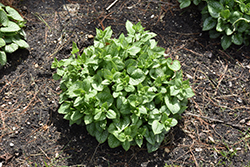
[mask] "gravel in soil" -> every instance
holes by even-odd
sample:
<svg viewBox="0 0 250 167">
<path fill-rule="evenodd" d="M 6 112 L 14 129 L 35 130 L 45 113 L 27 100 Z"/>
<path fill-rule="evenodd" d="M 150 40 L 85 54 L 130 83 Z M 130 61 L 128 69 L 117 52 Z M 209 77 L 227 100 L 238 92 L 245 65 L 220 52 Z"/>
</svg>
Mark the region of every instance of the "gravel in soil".
<svg viewBox="0 0 250 167">
<path fill-rule="evenodd" d="M 41 1 L 25 0 L 13 4 L 28 22 L 25 29 L 30 50 L 20 50 L 8 56 L 8 64 L 1 70 L 0 77 L 0 166 L 46 166 L 60 166 L 64 165 L 73 166 L 162 166 L 166 165 L 189 166 L 244 166 L 249 165 L 250 157 L 250 135 L 249 131 L 250 125 L 250 57 L 249 46 L 234 46 L 223 52 L 218 39 L 209 39 L 208 33 L 201 30 L 202 25 L 200 12 L 193 6 L 187 9 L 180 10 L 176 0 L 161 1 L 151 0 L 138 0 L 118 1 L 108 10 L 105 10 L 114 0 L 45 0 Z M 62 59 L 70 56 L 72 41 L 76 42 L 81 51 L 88 46 L 93 44 L 93 38 L 96 28 L 102 29 L 112 25 L 113 37 L 117 37 L 121 32 L 126 33 L 125 26 L 126 19 L 136 24 L 139 20 L 146 29 L 156 33 L 159 46 L 164 47 L 169 56 L 180 61 L 182 65 L 184 79 L 189 79 L 196 96 L 190 99 L 189 108 L 185 111 L 179 124 L 173 128 L 157 151 L 149 154 L 145 146 L 141 148 L 133 147 L 127 152 L 120 147 L 113 149 L 109 148 L 107 143 L 99 144 L 93 137 L 89 135 L 84 127 L 75 125 L 69 126 L 68 121 L 63 120 L 63 116 L 57 113 L 60 90 L 58 88 L 59 82 L 52 79 L 52 75 L 55 71 L 50 68 L 53 58 Z"/>
</svg>

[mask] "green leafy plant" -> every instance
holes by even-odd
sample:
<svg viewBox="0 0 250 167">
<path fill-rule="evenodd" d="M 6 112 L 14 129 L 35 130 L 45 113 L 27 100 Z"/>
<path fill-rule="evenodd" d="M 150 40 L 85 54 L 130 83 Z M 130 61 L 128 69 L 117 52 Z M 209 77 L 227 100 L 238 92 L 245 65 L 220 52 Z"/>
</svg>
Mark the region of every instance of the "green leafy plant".
<svg viewBox="0 0 250 167">
<path fill-rule="evenodd" d="M 11 53 L 15 52 L 18 48 L 27 48 L 30 46 L 25 42 L 26 38 L 26 35 L 22 28 L 25 24 L 24 20 L 16 10 L 8 6 L 4 6 L 4 5 L 0 3 L 0 66 L 1 66 L 5 65 L 7 61 L 6 54 L 7 53 Z"/>
<path fill-rule="evenodd" d="M 180 7 L 183 8 L 188 7 L 191 3 L 191 1 L 196 5 L 203 5 L 203 10 L 201 11 L 202 15 L 203 23 L 203 31 L 209 31 L 210 38 L 216 38 L 221 37 L 221 45 L 224 50 L 230 47 L 231 44 L 242 45 L 242 44 L 249 45 L 250 37 L 250 0 L 195 0 L 178 0 L 180 3 Z"/>
<path fill-rule="evenodd" d="M 52 77 L 57 80 L 61 79 L 60 86 L 62 91 L 59 102 L 61 105 L 57 112 L 65 115 L 64 119 L 70 120 L 70 124 L 84 124 L 91 135 L 96 137 L 97 141 L 102 143 L 108 140 L 108 144 L 112 148 L 122 145 L 125 150 L 129 149 L 131 145 L 137 145 L 141 147 L 145 138 L 147 146 L 149 152 L 157 150 L 163 140 L 165 135 L 170 129 L 178 123 L 177 120 L 182 112 L 187 108 L 188 98 L 192 97 L 194 94 L 189 85 L 189 80 L 183 81 L 180 62 L 166 57 L 164 48 L 158 47 L 156 42 L 153 38 L 157 34 L 144 30 L 140 23 L 134 25 L 128 20 L 125 25 L 129 35 L 121 34 L 118 39 L 111 39 L 112 32 L 111 27 L 107 27 L 104 31 L 96 29 L 96 35 L 93 46 L 86 48 L 80 56 L 78 47 L 73 42 L 72 57 L 58 61 L 56 58 L 52 64 L 52 68 L 57 68 L 57 72 Z"/>
</svg>

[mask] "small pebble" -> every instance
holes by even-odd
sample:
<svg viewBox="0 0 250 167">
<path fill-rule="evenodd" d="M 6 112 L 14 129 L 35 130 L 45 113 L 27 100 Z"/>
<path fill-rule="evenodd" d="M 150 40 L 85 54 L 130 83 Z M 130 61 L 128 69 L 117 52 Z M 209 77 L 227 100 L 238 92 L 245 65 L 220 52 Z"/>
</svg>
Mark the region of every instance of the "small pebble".
<svg viewBox="0 0 250 167">
<path fill-rule="evenodd" d="M 28 125 L 30 125 L 30 122 L 27 122 Z"/>
<path fill-rule="evenodd" d="M 94 38 L 94 36 L 90 34 L 90 35 L 87 36 L 89 40 L 90 39 Z"/>
<path fill-rule="evenodd" d="M 10 147 L 13 147 L 15 145 L 12 143 L 10 143 Z"/>
<path fill-rule="evenodd" d="M 170 153 L 170 150 L 166 147 L 164 150 L 166 153 Z"/>
<path fill-rule="evenodd" d="M 202 148 L 195 148 L 196 153 L 197 152 L 201 152 L 202 150 Z"/>
<path fill-rule="evenodd" d="M 242 103 L 243 102 L 241 98 L 239 98 L 238 97 L 237 102 Z"/>
</svg>

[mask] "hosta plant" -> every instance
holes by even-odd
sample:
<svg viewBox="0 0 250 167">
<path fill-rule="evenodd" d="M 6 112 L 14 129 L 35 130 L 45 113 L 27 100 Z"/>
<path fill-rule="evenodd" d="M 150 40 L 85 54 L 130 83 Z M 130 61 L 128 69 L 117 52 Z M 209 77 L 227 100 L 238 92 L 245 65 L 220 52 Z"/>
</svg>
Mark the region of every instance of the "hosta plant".
<svg viewBox="0 0 250 167">
<path fill-rule="evenodd" d="M 18 49 L 19 48 L 28 48 L 29 46 L 25 41 L 26 36 L 25 33 L 22 28 L 25 24 L 24 20 L 16 10 L 8 6 L 4 6 L 4 5 L 0 3 L 0 66 L 1 66 L 5 65 L 7 61 L 6 54 L 7 53 L 12 53 Z"/>
<path fill-rule="evenodd" d="M 238 45 L 244 44 L 249 46 L 250 36 L 250 0 L 177 0 L 180 2 L 180 7 L 183 8 L 188 7 L 191 3 L 191 1 L 196 5 L 203 4 L 202 16 L 203 22 L 203 31 L 209 31 L 210 38 L 214 38 L 221 37 L 221 45 L 225 51 L 232 43 Z"/>
<path fill-rule="evenodd" d="M 163 48 L 157 46 L 157 42 L 153 38 L 156 34 L 144 30 L 140 23 L 134 25 L 128 21 L 126 22 L 127 36 L 121 34 L 118 39 L 111 39 L 112 31 L 108 26 L 104 31 L 97 29 L 93 46 L 86 48 L 80 56 L 77 46 L 73 42 L 72 56 L 68 58 L 59 61 L 55 58 L 51 68 L 57 68 L 57 72 L 52 77 L 57 80 L 61 79 L 60 83 L 60 87 L 62 91 L 60 95 L 60 106 L 58 110 L 59 114 L 64 114 L 64 118 L 68 120 L 70 124 L 81 124 L 86 125 L 87 131 L 101 143 L 107 140 L 110 147 L 113 148 L 121 145 L 125 150 L 129 149 L 131 145 L 138 145 L 140 148 L 145 140 L 149 152 L 157 150 L 170 128 L 176 125 L 181 113 L 187 108 L 188 99 L 194 95 L 188 80 L 183 81 L 180 62 L 166 57 Z"/>
</svg>

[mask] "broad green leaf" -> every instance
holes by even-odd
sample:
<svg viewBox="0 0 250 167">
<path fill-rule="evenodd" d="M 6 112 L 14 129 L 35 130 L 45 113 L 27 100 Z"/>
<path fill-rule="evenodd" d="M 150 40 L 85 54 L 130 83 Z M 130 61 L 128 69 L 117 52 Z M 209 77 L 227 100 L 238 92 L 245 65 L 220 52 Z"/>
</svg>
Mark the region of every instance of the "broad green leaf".
<svg viewBox="0 0 250 167">
<path fill-rule="evenodd" d="M 142 101 L 140 99 L 137 95 L 133 94 L 131 94 L 130 96 L 129 94 L 128 100 L 129 104 L 134 107 L 139 106 L 137 105 L 141 104 Z"/>
<path fill-rule="evenodd" d="M 125 129 L 127 127 L 128 127 L 131 122 L 129 117 L 128 116 L 124 116 L 124 118 L 121 118 L 119 122 L 117 122 L 114 124 L 119 131 L 121 131 Z"/>
<path fill-rule="evenodd" d="M 0 48 L 6 45 L 6 43 L 4 39 L 2 38 L 0 38 Z"/>
<path fill-rule="evenodd" d="M 91 136 L 95 136 L 97 130 L 96 129 L 95 123 L 91 123 L 91 124 L 86 125 L 86 128 L 88 132 Z"/>
<path fill-rule="evenodd" d="M 128 151 L 130 147 L 130 143 L 127 139 L 125 142 L 122 142 L 122 146 L 126 152 L 127 151 Z"/>
<path fill-rule="evenodd" d="M 136 137 L 135 141 L 138 146 L 141 147 L 143 143 L 143 139 L 137 139 Z"/>
<path fill-rule="evenodd" d="M 7 26 L 9 24 L 9 20 L 7 15 L 5 11 L 2 9 L 0 9 L 0 24 L 4 25 L 2 26 Z"/>
<path fill-rule="evenodd" d="M 112 59 L 113 63 L 114 63 L 112 68 L 113 68 L 118 71 L 120 71 L 124 69 L 125 65 L 122 61 L 122 59 L 118 57 L 115 57 Z"/>
<path fill-rule="evenodd" d="M 120 110 L 121 114 L 122 114 L 126 115 L 131 113 L 131 108 L 129 104 L 125 104 L 123 105 L 122 105 Z"/>
<path fill-rule="evenodd" d="M 115 135 L 109 134 L 108 139 L 108 144 L 110 148 L 114 148 L 119 146 L 120 144 L 121 146 L 121 142 L 114 136 Z"/>
<path fill-rule="evenodd" d="M 233 34 L 234 30 L 234 28 L 230 25 L 226 25 L 225 31 L 227 36 L 229 36 Z"/>
<path fill-rule="evenodd" d="M 216 19 L 213 18 L 213 17 L 209 17 L 205 19 L 203 23 L 203 28 L 202 29 L 203 31 L 207 31 L 210 30 L 216 26 Z"/>
<path fill-rule="evenodd" d="M 165 136 L 165 132 L 162 132 L 162 133 L 155 135 L 156 141 L 158 143 L 162 143 L 163 139 L 164 141 Z"/>
<path fill-rule="evenodd" d="M 100 143 L 104 143 L 107 139 L 109 135 L 109 133 L 106 129 L 105 131 L 96 133 L 96 135 L 95 135 L 98 142 Z"/>
<path fill-rule="evenodd" d="M 195 95 L 192 89 L 192 88 L 189 87 L 185 89 L 185 93 L 186 93 L 185 97 L 188 98 L 190 98 L 194 96 Z"/>
<path fill-rule="evenodd" d="M 230 23 L 233 24 L 239 19 L 242 17 L 242 13 L 238 12 L 240 11 L 235 11 L 233 12 L 232 12 L 229 19 L 230 19 Z"/>
<path fill-rule="evenodd" d="M 178 1 L 180 4 L 180 8 L 182 9 L 187 7 L 190 6 L 191 2 L 190 0 L 178 0 Z"/>
<path fill-rule="evenodd" d="M 9 16 L 15 20 L 21 21 L 25 21 L 24 20 L 18 12 L 14 9 L 8 6 L 5 7 L 7 8 L 5 8 L 8 13 Z"/>
<path fill-rule="evenodd" d="M 101 75 L 96 74 L 94 77 L 92 85 L 93 88 L 98 91 L 103 91 L 104 87 L 104 85 L 102 85 L 102 81 L 103 81 L 101 77 L 99 76 Z"/>
<path fill-rule="evenodd" d="M 83 114 L 81 113 L 77 110 L 75 112 L 74 110 L 71 116 L 71 120 L 74 121 L 75 121 L 81 118 L 82 116 L 83 118 Z"/>
<path fill-rule="evenodd" d="M 225 26 L 226 23 L 221 19 L 223 18 L 218 18 L 217 22 L 216 29 L 218 32 L 222 32 L 226 27 Z"/>
<path fill-rule="evenodd" d="M 147 114 L 147 110 L 144 106 L 140 106 L 139 109 L 140 114 Z"/>
<path fill-rule="evenodd" d="M 129 34 L 134 34 L 135 32 L 135 30 L 133 28 L 133 24 L 128 20 L 127 19 L 126 26 L 126 30 L 127 30 Z"/>
<path fill-rule="evenodd" d="M 14 52 L 18 49 L 18 45 L 14 43 L 12 43 L 8 45 L 5 45 L 5 49 L 4 47 L 5 52 L 9 53 L 13 53 Z"/>
<path fill-rule="evenodd" d="M 161 143 L 155 143 L 153 146 L 151 143 L 147 143 L 147 147 L 148 153 L 154 152 L 155 151 L 160 147 Z"/>
<path fill-rule="evenodd" d="M 85 115 L 84 117 L 84 121 L 85 125 L 87 125 L 93 122 L 94 120 L 93 116 L 91 115 Z"/>
<path fill-rule="evenodd" d="M 27 48 L 25 49 L 29 48 L 29 46 L 24 40 L 20 39 L 16 40 L 17 39 L 13 40 L 15 44 L 16 43 L 20 48 Z"/>
<path fill-rule="evenodd" d="M 127 50 L 128 53 L 134 56 L 139 52 L 140 52 L 141 48 L 139 47 L 133 46 L 128 49 Z"/>
<path fill-rule="evenodd" d="M 6 33 L 12 32 L 16 32 L 20 30 L 21 29 L 15 22 L 9 21 L 7 26 L 6 27 L 2 27 L 1 26 L 0 31 Z"/>
<path fill-rule="evenodd" d="M 52 77 L 53 77 L 54 80 L 58 80 L 61 79 L 61 76 L 56 73 L 54 73 Z"/>
<path fill-rule="evenodd" d="M 82 89 L 82 93 L 85 93 L 84 89 L 88 89 L 89 87 L 89 85 L 85 85 L 83 81 L 77 81 L 73 83 L 68 89 L 68 95 L 71 97 L 77 97 L 79 94 L 79 90 L 81 93 L 80 89 L 81 91 Z"/>
<path fill-rule="evenodd" d="M 176 71 L 180 70 L 181 66 L 179 61 L 177 60 L 172 61 L 172 59 L 170 58 L 167 59 L 167 64 L 168 66 L 171 70 Z"/>
<path fill-rule="evenodd" d="M 177 114 L 180 110 L 181 108 L 179 100 L 175 97 L 171 98 L 170 99 L 169 95 L 166 95 L 165 98 L 165 103 L 168 108 L 171 112 L 173 114 Z"/>
<path fill-rule="evenodd" d="M 229 9 L 224 9 L 226 10 L 222 10 L 220 13 L 220 16 L 224 19 L 228 19 L 229 18 L 231 14 Z"/>
<path fill-rule="evenodd" d="M 115 119 L 117 115 L 115 111 L 110 109 L 107 111 L 106 117 L 110 119 Z"/>
<path fill-rule="evenodd" d="M 71 111 L 70 108 L 70 103 L 66 103 L 66 102 L 62 104 L 61 105 L 58 110 L 58 113 L 61 114 L 66 114 Z"/>
<path fill-rule="evenodd" d="M 165 116 L 169 116 L 171 113 L 167 107 L 168 106 L 164 105 L 160 108 L 160 113 L 163 113 L 167 115 Z"/>
<path fill-rule="evenodd" d="M 221 39 L 221 45 L 224 50 L 226 50 L 229 46 L 230 48 L 231 43 L 232 45 L 231 36 L 224 35 Z"/>
<path fill-rule="evenodd" d="M 150 132 L 147 130 L 145 135 L 144 135 L 146 139 L 149 143 L 153 145 L 156 144 L 155 137 L 154 133 L 151 131 Z"/>
<path fill-rule="evenodd" d="M 96 113 L 94 117 L 94 120 L 99 121 L 103 120 L 105 118 L 103 118 L 105 115 L 100 109 L 99 112 Z"/>
<path fill-rule="evenodd" d="M 74 101 L 73 106 L 76 107 L 84 103 L 84 97 L 80 96 L 78 96 Z"/>
<path fill-rule="evenodd" d="M 225 8 L 223 6 L 220 2 L 213 0 L 209 1 L 208 2 L 208 10 L 210 14 L 213 18 L 218 18 L 220 16 L 220 12 Z"/>
<path fill-rule="evenodd" d="M 165 123 L 166 123 L 170 126 L 173 127 L 177 125 L 178 123 L 178 121 L 174 118 L 168 118 Z"/>
<path fill-rule="evenodd" d="M 244 20 L 242 20 L 238 22 L 238 27 L 237 25 L 238 29 L 237 27 L 238 32 L 242 33 L 248 29 L 249 28 L 249 24 Z"/>
<path fill-rule="evenodd" d="M 112 31 L 110 26 L 108 27 L 104 30 L 104 38 L 106 39 L 110 39 L 112 35 Z"/>
<path fill-rule="evenodd" d="M 136 69 L 129 75 L 131 76 L 129 82 L 131 85 L 137 85 L 144 81 L 144 80 L 146 77 L 144 73 L 141 69 Z"/>
<path fill-rule="evenodd" d="M 106 87 L 103 91 L 97 94 L 97 97 L 100 101 L 102 106 L 103 103 L 108 103 L 106 104 L 110 107 L 112 104 L 114 100 L 112 94 L 111 96 L 109 88 Z"/>
<path fill-rule="evenodd" d="M 196 6 L 197 5 L 203 0 L 193 0 L 193 2 Z"/>
<path fill-rule="evenodd" d="M 231 38 L 233 43 L 237 45 L 241 45 L 242 44 L 244 39 L 243 40 L 242 33 L 234 33 Z"/>
<path fill-rule="evenodd" d="M 162 131 L 164 127 L 164 125 L 159 122 L 160 121 L 154 120 L 152 124 L 152 128 L 154 135 L 162 133 Z"/>
<path fill-rule="evenodd" d="M 213 39 L 215 38 L 219 38 L 217 37 L 221 36 L 222 33 L 220 32 L 215 31 L 217 30 L 210 30 L 209 33 L 209 37 Z"/>
<path fill-rule="evenodd" d="M 79 50 L 75 42 L 73 42 L 72 45 L 72 49 L 71 53 L 72 55 L 79 52 Z"/>
<path fill-rule="evenodd" d="M 170 94 L 171 96 L 175 96 L 180 92 L 180 88 L 179 90 L 176 86 L 170 86 Z"/>
<path fill-rule="evenodd" d="M 132 85 L 128 85 L 128 86 L 124 88 L 126 92 L 134 92 L 135 91 L 135 87 Z"/>
<path fill-rule="evenodd" d="M 1 51 L 0 52 L 0 65 L 5 65 L 7 61 L 6 55 L 5 52 Z"/>
</svg>

